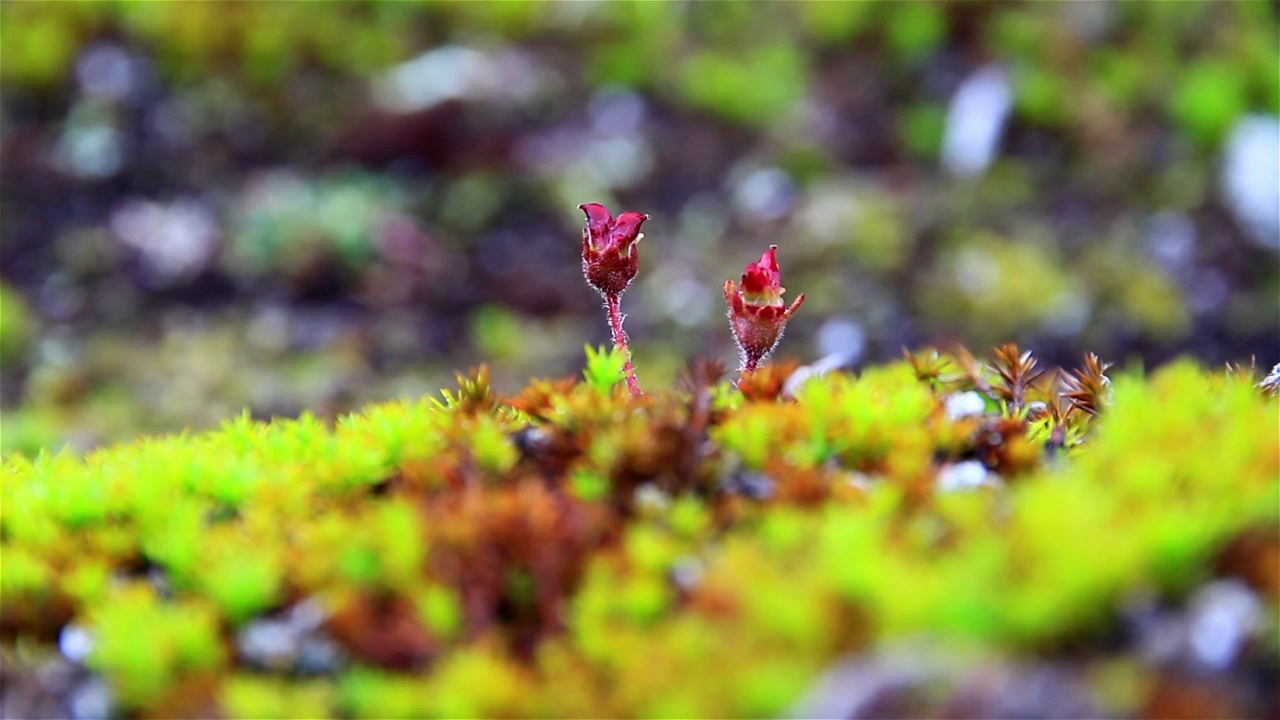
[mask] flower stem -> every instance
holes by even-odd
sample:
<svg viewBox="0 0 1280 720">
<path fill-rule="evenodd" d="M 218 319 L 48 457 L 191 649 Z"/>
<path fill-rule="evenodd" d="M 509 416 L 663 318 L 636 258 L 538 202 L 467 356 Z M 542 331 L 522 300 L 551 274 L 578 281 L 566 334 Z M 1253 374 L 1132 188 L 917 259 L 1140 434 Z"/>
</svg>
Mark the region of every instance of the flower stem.
<svg viewBox="0 0 1280 720">
<path fill-rule="evenodd" d="M 615 348 L 622 352 L 626 358 L 624 370 L 628 387 L 633 396 L 642 395 L 639 387 L 627 342 L 627 337 L 622 327 L 623 317 L 620 311 L 620 295 L 616 293 L 604 293 L 609 322 Z"/>
</svg>

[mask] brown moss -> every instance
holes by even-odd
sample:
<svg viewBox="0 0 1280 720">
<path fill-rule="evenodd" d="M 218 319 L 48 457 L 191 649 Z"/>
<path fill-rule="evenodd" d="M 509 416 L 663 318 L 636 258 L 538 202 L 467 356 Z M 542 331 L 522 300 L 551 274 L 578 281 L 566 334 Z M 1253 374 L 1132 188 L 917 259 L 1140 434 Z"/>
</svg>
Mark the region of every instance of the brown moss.
<svg viewBox="0 0 1280 720">
<path fill-rule="evenodd" d="M 352 594 L 327 620 L 326 627 L 334 639 L 356 659 L 388 669 L 407 670 L 422 667 L 439 655 L 443 645 L 427 631 L 412 603 L 405 597 L 387 592 L 363 591 Z"/>
<path fill-rule="evenodd" d="M 1217 558 L 1216 565 L 1218 572 L 1224 575 L 1240 578 L 1256 591 L 1270 599 L 1272 603 L 1280 605 L 1280 526 L 1258 526 L 1242 531 L 1225 544 Z"/>
<path fill-rule="evenodd" d="M 501 628 L 520 655 L 527 656 L 544 636 L 559 634 L 564 629 L 565 605 L 581 579 L 587 559 L 594 550 L 611 539 L 611 515 L 606 508 L 577 499 L 547 485 L 539 478 L 524 478 L 504 487 L 473 487 L 441 493 L 423 504 L 432 576 L 457 589 L 462 599 L 466 630 L 473 637 Z"/>
<path fill-rule="evenodd" d="M 752 372 L 744 372 L 736 385 L 744 398 L 752 402 L 774 402 L 781 398 L 786 382 L 801 365 L 799 360 L 792 358 L 786 358 L 764 365 Z"/>
</svg>

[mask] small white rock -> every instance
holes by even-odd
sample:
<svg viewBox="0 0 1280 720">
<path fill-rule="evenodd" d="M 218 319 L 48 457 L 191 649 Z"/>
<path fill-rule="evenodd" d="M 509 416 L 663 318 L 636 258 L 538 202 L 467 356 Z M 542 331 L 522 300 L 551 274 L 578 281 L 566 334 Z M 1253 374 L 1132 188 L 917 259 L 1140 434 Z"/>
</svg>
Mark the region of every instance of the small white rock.
<svg viewBox="0 0 1280 720">
<path fill-rule="evenodd" d="M 71 717 L 75 720 L 86 720 L 112 717 L 114 713 L 114 699 L 110 686 L 102 679 L 94 678 L 85 681 L 76 687 L 73 691 L 69 700 L 69 706 Z"/>
<path fill-rule="evenodd" d="M 1188 643 L 1196 659 L 1207 667 L 1219 672 L 1229 668 L 1250 636 L 1260 627 L 1264 615 L 1261 603 L 1247 586 L 1235 579 L 1210 583 L 1196 592 L 1191 601 Z"/>
<path fill-rule="evenodd" d="M 970 416 L 981 415 L 985 412 L 985 401 L 980 393 L 973 391 L 951 394 L 945 401 L 946 414 L 953 420 Z"/>
<path fill-rule="evenodd" d="M 965 79 L 951 101 L 948 111 L 943 140 L 942 163 L 949 172 L 960 177 L 974 177 L 982 175 L 998 154 L 999 142 L 1013 105 L 1013 94 L 1006 72 L 998 66 L 986 66 Z"/>
<path fill-rule="evenodd" d="M 938 489 L 944 492 L 950 492 L 971 489 L 984 486 L 994 486 L 998 484 L 995 477 L 979 460 L 969 460 L 948 466 L 939 473 L 937 480 Z"/>
<path fill-rule="evenodd" d="M 666 492 L 651 483 L 646 483 L 637 487 L 634 493 L 634 502 L 638 510 L 645 514 L 657 514 L 667 511 L 671 504 L 671 498 Z"/>
<path fill-rule="evenodd" d="M 59 648 L 63 656 L 72 663 L 83 664 L 93 649 L 94 641 L 91 633 L 85 628 L 69 622 L 61 631 L 59 637 Z"/>
</svg>

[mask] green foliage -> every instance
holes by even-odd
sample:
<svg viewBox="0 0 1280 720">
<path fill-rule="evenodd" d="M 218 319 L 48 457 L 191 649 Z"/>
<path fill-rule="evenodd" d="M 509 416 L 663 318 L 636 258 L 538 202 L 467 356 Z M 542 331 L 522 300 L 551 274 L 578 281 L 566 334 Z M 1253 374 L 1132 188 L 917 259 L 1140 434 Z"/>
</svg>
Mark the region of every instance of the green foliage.
<svg viewBox="0 0 1280 720">
<path fill-rule="evenodd" d="M 941 2 L 914 2 L 902 4 L 891 5 L 885 24 L 888 39 L 892 47 L 901 54 L 909 57 L 923 54 L 934 48 L 943 38 L 946 32 L 945 8 Z"/>
<path fill-rule="evenodd" d="M 525 332 L 520 318 L 515 314 L 499 306 L 489 305 L 476 310 L 472 319 L 472 331 L 475 343 L 484 357 L 496 360 L 518 356 L 523 348 Z"/>
<path fill-rule="evenodd" d="M 693 56 L 684 63 L 679 85 L 683 99 L 694 108 L 709 110 L 744 124 L 770 126 L 787 113 L 793 104 L 801 98 L 806 76 L 805 60 L 796 47 L 783 44 L 766 46 L 752 46 L 733 54 L 708 49 Z"/>
<path fill-rule="evenodd" d="M 1246 81 L 1233 65 L 1223 61 L 1206 60 L 1189 67 L 1180 79 L 1172 104 L 1172 111 L 1175 118 L 1192 138 L 1204 146 L 1215 147 L 1230 128 L 1231 123 L 1247 108 Z"/>
<path fill-rule="evenodd" d="M 24 353 L 33 330 L 30 311 L 24 299 L 5 283 L 0 283 L 0 361 L 7 364 L 19 360 Z"/>
<path fill-rule="evenodd" d="M 947 317 L 983 315 L 993 328 L 1034 327 L 1052 316 L 1058 299 L 1078 292 L 1075 280 L 1061 270 L 1061 260 L 1055 256 L 1052 248 L 1042 244 L 1025 241 L 1018 242 L 990 234 L 982 234 L 965 240 L 938 269 L 945 274 L 928 288 L 927 293 L 947 293 L 953 302 L 950 307 L 938 301 L 939 310 Z"/>
<path fill-rule="evenodd" d="M 937 158 L 941 148 L 946 124 L 946 109 L 939 104 L 923 104 L 907 110 L 901 120 L 901 132 L 903 141 L 908 149 L 922 158 Z"/>
<path fill-rule="evenodd" d="M 376 240 L 382 224 L 405 203 L 397 186 L 380 178 L 353 172 L 328 176 L 314 183 L 283 175 L 263 177 L 232 230 L 228 261 L 234 268 L 249 274 L 279 273 L 287 277 L 304 274 L 317 262 L 331 261 L 339 267 L 357 268 L 369 263 L 377 254 Z"/>
<path fill-rule="evenodd" d="M 1211 148 L 1241 111 L 1278 109 L 1280 89 L 1274 56 L 1275 8 L 1265 3 L 1129 3 L 1107 14 L 1053 3 L 1008 4 L 982 12 L 930 0 L 906 3 L 828 2 L 769 5 L 720 3 L 715 12 L 668 3 L 632 2 L 546 8 L 524 0 L 492 3 L 403 3 L 343 7 L 319 14 L 287 3 L 247 4 L 228 9 L 216 2 L 17 4 L 2 5 L 4 23 L 24 30 L 4 36 L 4 79 L 29 87 L 50 87 L 64 80 L 78 50 L 94 37 L 118 35 L 151 50 L 167 77 L 185 81 L 204 77 L 219 69 L 263 89 L 313 67 L 359 78 L 412 57 L 422 32 L 451 32 L 459 36 L 525 41 L 573 39 L 588 54 L 587 74 L 597 87 L 615 84 L 649 87 L 692 107 L 744 125 L 773 128 L 789 121 L 787 109 L 810 92 L 807 69 L 825 47 L 857 40 L 883 47 L 910 67 L 945 45 L 963 24 L 980 26 L 983 53 L 1012 68 L 1019 112 L 1029 121 L 1079 131 L 1092 125 L 1100 97 L 1131 120 L 1152 106 L 1174 121 L 1197 143 Z M 911 145 L 920 142 L 926 118 L 911 118 Z"/>
<path fill-rule="evenodd" d="M 211 66 L 224 63 L 243 72 L 246 78 L 265 85 L 281 80 L 305 55 L 325 67 L 365 72 L 387 64 L 403 54 L 408 46 L 406 17 L 417 12 L 412 6 L 373 8 L 346 7 L 335 13 L 314 14 L 287 4 L 266 4 L 228 8 L 217 2 L 202 1 L 170 5 L 126 2 L 102 2 L 48 6 L 4 7 L 3 23 L 23 27 L 24 33 L 5 33 L 4 79 L 45 86 L 60 81 L 85 39 L 114 26 L 136 40 L 156 46 L 164 72 L 182 78 L 198 77 Z"/>
<path fill-rule="evenodd" d="M 922 352 L 890 365 L 811 378 L 786 399 L 779 388 L 788 371 L 768 365 L 737 389 L 704 374 L 687 389 L 632 396 L 621 391 L 622 359 L 615 351 L 588 348 L 584 381 L 538 381 L 511 399 L 493 392 L 484 369 L 463 376 L 443 400 L 376 405 L 329 425 L 309 416 L 263 423 L 242 416 L 215 432 L 150 439 L 77 457 L 67 453 L 4 457 L 0 475 L 0 624 L 25 644 L 49 644 L 69 622 L 93 638 L 87 666 L 107 679 L 125 712 L 207 712 L 206 700 L 228 716 L 771 716 L 786 713 L 825 668 L 844 655 L 923 635 L 947 647 L 977 647 L 1023 659 L 1067 645 L 1089 657 L 1111 654 L 1108 631 L 1135 592 L 1175 605 L 1220 569 L 1222 549 L 1251 532 L 1280 529 L 1280 413 L 1243 370 L 1213 375 L 1185 361 L 1151 375 L 1117 374 L 1093 357 L 1069 375 L 1038 366 L 1031 354 L 1007 345 L 988 363 L 965 353 Z M 341 648 L 345 662 L 314 678 L 283 668 L 253 670 L 235 647 L 246 626 L 285 614 L 304 598 L 322 609 L 319 633 Z M 976 460 L 994 480 L 973 488 L 949 488 L 941 481 L 957 464 Z M 975 414 L 947 412 L 965 392 L 978 395 Z M 1274 619 L 1280 588 L 1254 584 Z"/>
</svg>

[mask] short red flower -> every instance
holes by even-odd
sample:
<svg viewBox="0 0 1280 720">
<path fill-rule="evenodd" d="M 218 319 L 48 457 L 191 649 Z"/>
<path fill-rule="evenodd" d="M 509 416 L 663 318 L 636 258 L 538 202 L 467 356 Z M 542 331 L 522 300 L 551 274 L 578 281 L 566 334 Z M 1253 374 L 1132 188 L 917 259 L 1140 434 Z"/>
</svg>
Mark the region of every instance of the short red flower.
<svg viewBox="0 0 1280 720">
<path fill-rule="evenodd" d="M 638 272 L 638 254 L 635 246 L 644 236 L 639 232 L 642 223 L 649 219 L 649 215 L 636 212 L 624 212 L 615 219 L 604 205 L 596 203 L 586 203 L 578 207 L 586 214 L 587 224 L 583 231 L 582 262 L 584 275 L 588 283 L 606 296 L 622 294 Z"/>
<path fill-rule="evenodd" d="M 785 324 L 804 302 L 804 294 L 799 295 L 788 308 L 781 297 L 785 290 L 780 283 L 780 272 L 776 257 L 777 245 L 771 245 L 758 262 L 747 265 L 739 287 L 731 280 L 725 282 L 724 289 L 732 331 L 741 352 L 744 372 L 754 371 L 776 346 L 782 336 Z"/>
</svg>

